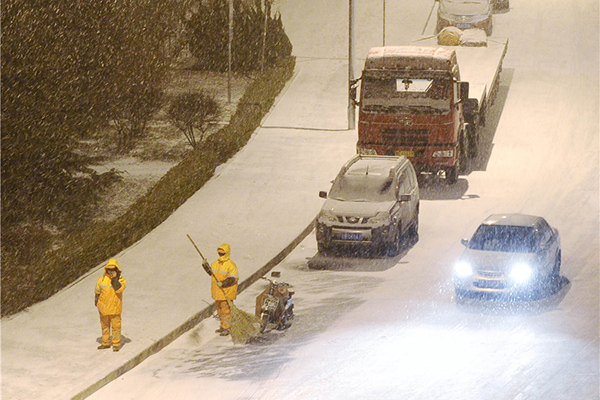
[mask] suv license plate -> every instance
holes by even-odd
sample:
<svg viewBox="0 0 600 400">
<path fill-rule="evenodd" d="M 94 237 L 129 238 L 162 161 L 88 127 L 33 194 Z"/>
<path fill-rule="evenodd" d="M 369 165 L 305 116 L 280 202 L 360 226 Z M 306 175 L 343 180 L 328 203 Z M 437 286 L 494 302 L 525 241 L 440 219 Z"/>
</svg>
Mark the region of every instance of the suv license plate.
<svg viewBox="0 0 600 400">
<path fill-rule="evenodd" d="M 457 24 L 457 28 L 464 29 L 466 29 L 471 28 L 471 24 L 459 24 L 461 23 Z"/>
<path fill-rule="evenodd" d="M 342 240 L 357 241 L 361 241 L 362 239 L 362 233 L 341 233 L 341 238 Z"/>
<path fill-rule="evenodd" d="M 414 151 L 410 151 L 406 150 L 408 151 L 396 151 L 396 156 L 403 156 L 410 157 L 414 157 Z"/>
</svg>

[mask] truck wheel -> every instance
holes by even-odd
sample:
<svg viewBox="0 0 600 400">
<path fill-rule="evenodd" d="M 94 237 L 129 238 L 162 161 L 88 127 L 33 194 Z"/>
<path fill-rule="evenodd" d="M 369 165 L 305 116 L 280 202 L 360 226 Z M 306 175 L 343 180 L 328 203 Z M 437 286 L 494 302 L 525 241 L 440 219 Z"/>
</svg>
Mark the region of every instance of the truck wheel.
<svg viewBox="0 0 600 400">
<path fill-rule="evenodd" d="M 477 126 L 470 126 L 467 132 L 468 136 L 468 155 L 470 159 L 473 159 L 477 157 L 478 153 L 478 145 L 479 147 L 478 133 L 477 135 L 479 123 Z"/>
<path fill-rule="evenodd" d="M 457 181 L 458 175 L 458 171 L 457 166 L 453 166 L 446 169 L 445 172 L 446 178 L 446 182 L 451 185 L 456 183 Z"/>
<path fill-rule="evenodd" d="M 457 157 L 458 165 L 455 166 L 457 173 L 467 173 L 467 169 L 469 160 L 470 138 L 469 130 L 462 130 L 459 137 L 459 144 L 457 148 Z"/>
</svg>

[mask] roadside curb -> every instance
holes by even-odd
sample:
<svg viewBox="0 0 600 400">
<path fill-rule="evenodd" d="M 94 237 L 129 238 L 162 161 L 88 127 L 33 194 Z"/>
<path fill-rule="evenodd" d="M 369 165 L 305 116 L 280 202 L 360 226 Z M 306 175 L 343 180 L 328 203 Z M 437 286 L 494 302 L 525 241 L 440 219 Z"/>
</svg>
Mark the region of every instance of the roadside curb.
<svg viewBox="0 0 600 400">
<path fill-rule="evenodd" d="M 205 319 L 211 316 L 215 310 L 215 305 L 212 304 L 197 313 L 178 327 L 164 336 L 149 347 L 122 365 L 71 398 L 73 400 L 80 400 L 86 398 L 104 386 L 132 369 L 141 363 L 150 356 L 157 353 L 178 338 L 193 328 Z M 315 219 L 313 219 L 309 225 L 286 247 L 268 262 L 254 273 L 248 278 L 238 285 L 238 292 L 241 293 L 282 261 L 311 233 L 314 228 Z"/>
</svg>

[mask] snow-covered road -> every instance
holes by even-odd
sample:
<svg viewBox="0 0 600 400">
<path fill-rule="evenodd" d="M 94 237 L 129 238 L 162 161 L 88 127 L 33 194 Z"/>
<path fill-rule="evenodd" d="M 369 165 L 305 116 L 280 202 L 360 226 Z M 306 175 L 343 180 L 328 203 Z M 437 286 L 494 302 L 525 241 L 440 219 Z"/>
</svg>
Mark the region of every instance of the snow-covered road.
<svg viewBox="0 0 600 400">
<path fill-rule="evenodd" d="M 599 264 L 598 3 L 593 0 L 528 2 L 511 0 L 511 11 L 495 16 L 494 35 L 510 37 L 500 90 L 486 130 L 487 149 L 469 176 L 463 176 L 453 188 L 432 181 L 422 183 L 420 242 L 394 259 L 350 260 L 335 270 L 310 270 L 307 265 L 316 254 L 315 235 L 311 235 L 278 267 L 284 280 L 296 286 L 296 319 L 290 331 L 266 335 L 259 343 L 237 346 L 213 333 L 218 323 L 210 318 L 152 358 L 91 396 L 93 400 L 114 396 L 120 399 L 188 399 L 202 393 L 202 398 L 243 399 L 594 399 L 599 397 Z M 561 231 L 563 251 L 562 287 L 534 302 L 473 301 L 456 305 L 451 278 L 452 265 L 462 250 L 460 239 L 468 236 L 487 215 L 498 212 L 519 212 L 543 215 Z M 278 3 L 301 70 L 317 59 L 345 57 L 346 2 L 316 1 L 282 1 Z M 405 1 L 387 5 L 386 44 L 405 44 L 421 33 L 432 5 Z M 382 44 L 380 1 L 357 1 L 357 54 L 365 54 L 369 46 Z M 263 284 L 255 284 L 240 295 L 237 305 L 250 311 Z M 310 113 L 292 121 L 267 119 L 265 125 L 284 126 L 311 125 Z M 343 83 L 345 71 L 339 67 L 331 79 Z M 345 102 L 329 112 L 343 114 Z"/>
</svg>

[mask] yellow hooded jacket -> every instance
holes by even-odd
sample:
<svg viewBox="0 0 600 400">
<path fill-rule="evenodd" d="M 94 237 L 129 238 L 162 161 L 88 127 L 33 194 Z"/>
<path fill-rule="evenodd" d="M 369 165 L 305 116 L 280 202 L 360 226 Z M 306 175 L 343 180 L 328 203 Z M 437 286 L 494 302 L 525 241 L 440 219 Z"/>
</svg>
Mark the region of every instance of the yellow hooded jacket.
<svg viewBox="0 0 600 400">
<path fill-rule="evenodd" d="M 232 286 L 224 288 L 219 287 L 215 278 L 220 282 L 229 277 L 239 278 L 238 270 L 236 265 L 230 258 L 230 247 L 228 244 L 219 245 L 218 251 L 222 250 L 225 254 L 212 263 L 211 267 L 213 274 L 211 281 L 211 295 L 214 300 L 226 300 L 225 294 L 223 292 L 224 290 L 229 300 L 235 300 L 237 293 L 237 282 Z"/>
<path fill-rule="evenodd" d="M 106 270 L 109 268 L 115 268 L 120 271 L 119 265 L 115 259 L 110 259 L 105 267 L 104 275 L 98 279 L 95 290 L 95 294 L 99 295 L 97 307 L 101 315 L 117 315 L 122 313 L 122 294 L 126 286 L 126 281 L 122 275 L 118 278 L 122 286 L 116 291 L 112 286 L 111 279 Z"/>
</svg>

